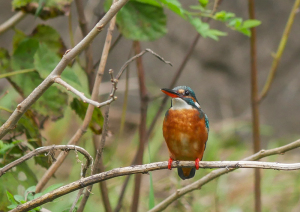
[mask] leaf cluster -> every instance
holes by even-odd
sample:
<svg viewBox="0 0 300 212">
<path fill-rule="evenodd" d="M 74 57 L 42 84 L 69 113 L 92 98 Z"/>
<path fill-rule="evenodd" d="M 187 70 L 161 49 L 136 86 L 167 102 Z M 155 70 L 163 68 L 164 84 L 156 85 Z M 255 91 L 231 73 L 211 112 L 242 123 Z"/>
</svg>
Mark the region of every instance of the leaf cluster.
<svg viewBox="0 0 300 212">
<path fill-rule="evenodd" d="M 21 195 L 15 195 L 11 194 L 7 189 L 6 191 L 7 197 L 9 202 L 12 204 L 6 207 L 9 209 L 13 209 L 17 207 L 18 205 L 23 204 L 27 202 L 37 198 L 58 188 L 62 186 L 64 184 L 54 184 L 45 189 L 43 192 L 39 193 L 35 193 L 36 187 L 37 186 L 32 186 L 26 189 L 23 196 Z M 41 210 L 43 208 L 41 207 L 37 207 L 29 211 L 32 212 L 36 212 Z"/>
</svg>

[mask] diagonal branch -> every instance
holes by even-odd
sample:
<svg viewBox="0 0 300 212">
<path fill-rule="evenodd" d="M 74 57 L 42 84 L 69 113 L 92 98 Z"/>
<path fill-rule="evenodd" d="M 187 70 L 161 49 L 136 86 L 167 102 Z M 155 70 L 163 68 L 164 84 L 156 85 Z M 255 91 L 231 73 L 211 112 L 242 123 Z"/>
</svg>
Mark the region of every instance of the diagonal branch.
<svg viewBox="0 0 300 212">
<path fill-rule="evenodd" d="M 26 16 L 26 13 L 22 11 L 20 11 L 14 15 L 9 19 L 2 24 L 0 26 L 0 35 L 9 29 L 13 27 Z"/>
<path fill-rule="evenodd" d="M 85 157 L 87 161 L 85 167 L 86 167 L 84 171 L 83 169 L 83 177 L 85 176 L 86 170 L 89 167 L 93 165 L 93 159 L 91 155 L 84 149 L 81 147 L 73 145 L 55 145 L 51 146 L 47 146 L 38 148 L 34 150 L 22 157 L 8 164 L 2 168 L 0 170 L 0 177 L 6 173 L 8 171 L 14 167 L 18 165 L 35 156 L 42 154 L 47 153 L 51 155 L 53 154 L 55 150 L 59 150 L 67 152 L 71 150 L 77 151 L 81 153 Z"/>
<path fill-rule="evenodd" d="M 268 75 L 267 80 L 260 94 L 258 101 L 260 101 L 265 98 L 270 88 L 275 76 L 278 65 L 284 51 L 290 32 L 296 15 L 298 10 L 299 10 L 300 0 L 295 0 L 295 2 L 292 9 L 281 39 L 276 53 L 273 60 L 271 69 Z"/>
<path fill-rule="evenodd" d="M 83 50 L 87 47 L 96 36 L 102 31 L 104 27 L 116 14 L 127 2 L 129 0 L 120 0 L 112 5 L 108 12 L 105 15 L 96 25 L 89 33 L 86 37 L 85 37 L 72 49 L 67 51 L 61 60 L 55 68 L 45 80 L 28 96 L 25 100 L 20 103 L 13 113 L 9 118 L 0 128 L 0 140 L 8 132 L 14 128 L 21 117 L 37 99 L 39 99 L 42 94 L 54 83 L 53 78 L 55 76 L 60 76 L 63 71 L 68 64 Z"/>
<path fill-rule="evenodd" d="M 86 63 L 85 70 L 86 73 L 89 81 L 89 87 L 91 93 L 93 86 L 94 75 L 93 72 L 93 57 L 91 44 L 89 44 L 85 50 Z M 88 28 L 86 18 L 84 12 L 84 8 L 82 0 L 75 0 L 76 9 L 77 9 L 79 25 L 83 36 L 84 38 L 88 33 Z"/>
<path fill-rule="evenodd" d="M 151 212 L 156 211 L 160 211 L 164 209 L 175 200 L 187 193 L 197 189 L 214 179 L 224 174 L 240 168 L 255 168 L 266 169 L 285 170 L 287 171 L 300 169 L 300 163 L 285 164 L 283 163 L 271 162 L 249 161 L 251 160 L 255 160 L 272 155 L 281 154 L 290 150 L 300 147 L 300 139 L 287 145 L 269 150 L 263 150 L 251 156 L 246 158 L 242 161 L 202 161 L 198 163 L 201 168 L 223 168 L 214 171 L 197 181 L 181 189 L 180 189 L 164 201 L 151 210 Z M 51 201 L 59 197 L 92 184 L 102 181 L 121 176 L 141 173 L 146 174 L 150 171 L 160 170 L 168 168 L 168 161 L 159 162 L 142 165 L 131 166 L 122 168 L 116 168 L 109 171 L 87 177 L 64 186 L 57 189 L 38 198 L 25 203 L 10 211 L 12 212 L 17 212 L 26 211 Z M 195 165 L 194 161 L 174 161 L 172 164 L 172 168 L 183 167 L 194 167 Z"/>
<path fill-rule="evenodd" d="M 96 107 L 100 107 L 99 108 L 103 106 L 108 104 L 109 103 L 102 104 L 88 98 L 84 95 L 85 94 L 77 90 L 73 87 L 64 81 L 59 77 L 56 77 L 54 81 L 54 82 L 59 84 L 66 88 L 67 90 L 72 92 L 79 97 L 80 97 L 80 98 L 84 103 L 88 103 Z"/>
</svg>

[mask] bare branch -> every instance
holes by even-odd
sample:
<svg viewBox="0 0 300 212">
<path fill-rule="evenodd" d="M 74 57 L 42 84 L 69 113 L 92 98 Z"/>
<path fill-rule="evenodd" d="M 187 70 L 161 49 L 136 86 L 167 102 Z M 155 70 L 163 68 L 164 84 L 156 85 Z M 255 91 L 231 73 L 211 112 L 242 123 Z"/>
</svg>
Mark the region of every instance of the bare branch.
<svg viewBox="0 0 300 212">
<path fill-rule="evenodd" d="M 22 157 L 8 164 L 2 168 L 0 170 L 0 177 L 6 173 L 8 171 L 14 167 L 20 164 L 33 157 L 44 153 L 53 154 L 53 151 L 57 150 L 61 150 L 67 152 L 71 150 L 74 150 L 79 152 L 84 155 L 87 160 L 86 165 L 85 164 L 86 168 L 82 171 L 82 177 L 84 177 L 86 173 L 86 169 L 92 165 L 93 163 L 93 159 L 89 153 L 84 149 L 81 147 L 73 145 L 54 145 L 52 146 L 47 146 L 38 148 Z"/>
<path fill-rule="evenodd" d="M 151 171 L 159 170 L 168 168 L 168 161 L 159 162 L 142 165 L 131 166 L 122 168 L 116 168 L 109 171 L 87 177 L 64 186 L 57 189 L 38 198 L 25 203 L 10 211 L 12 212 L 17 212 L 26 211 L 51 201 L 59 197 L 89 185 L 120 176 L 142 173 L 145 174 Z M 249 161 L 212 161 L 208 162 L 202 161 L 198 163 L 201 168 L 225 168 L 223 169 L 216 170 L 190 185 L 178 190 L 175 193 L 175 199 L 169 200 L 166 205 L 159 205 L 150 211 L 160 211 L 167 207 L 168 205 L 179 197 L 193 190 L 199 189 L 203 185 L 221 175 L 239 168 L 253 168 L 270 169 L 287 171 L 300 169 L 300 163 L 287 164 L 283 163 L 271 162 Z M 300 146 L 300 139 L 294 142 L 285 146 L 269 150 L 263 150 L 245 159 L 246 160 L 254 159 L 256 160 L 263 157 L 284 152 L 296 148 Z M 174 161 L 172 164 L 172 168 L 185 167 L 195 167 L 195 161 Z"/>
<path fill-rule="evenodd" d="M 65 87 L 67 90 L 72 92 L 76 95 L 81 98 L 81 99 L 84 103 L 88 103 L 96 107 L 100 107 L 99 108 L 107 104 L 108 103 L 102 104 L 100 103 L 92 100 L 86 97 L 83 92 L 81 92 L 77 90 L 73 87 L 64 81 L 59 77 L 57 77 L 54 79 L 54 83 L 55 82 Z"/>
<path fill-rule="evenodd" d="M 104 27 L 116 14 L 127 2 L 129 0 L 120 0 L 113 4 L 110 9 L 100 21 L 96 25 L 89 33 L 86 37 L 85 37 L 72 49 L 67 51 L 61 60 L 55 68 L 47 78 L 27 97 L 24 101 L 20 103 L 13 113 L 9 118 L 0 128 L 0 139 L 9 131 L 13 129 L 21 117 L 28 109 L 53 83 L 52 77 L 56 76 L 60 76 L 63 71 L 68 64 L 83 50 L 87 47 L 90 42 L 102 31 Z"/>
<path fill-rule="evenodd" d="M 9 19 L 2 24 L 0 26 L 0 35 L 9 29 L 13 27 L 26 16 L 26 13 L 22 11 L 20 11 L 14 15 Z"/>
<path fill-rule="evenodd" d="M 227 166 L 226 168 L 215 170 L 203 177 L 199 180 L 189 185 L 177 190 L 177 191 L 164 200 L 148 212 L 154 212 L 161 211 L 168 207 L 171 203 L 175 201 L 182 196 L 188 193 L 201 188 L 204 185 L 208 183 L 218 177 L 222 175 L 230 172 L 235 170 L 232 166 L 231 170 L 229 166 Z M 265 157 L 272 155 L 278 154 L 282 154 L 293 149 L 300 147 L 300 139 L 284 146 L 268 150 L 261 150 L 257 153 L 248 157 L 243 159 L 243 161 L 249 161 L 258 160 Z M 256 162 L 256 163 L 261 165 L 265 163 L 263 162 Z M 277 165 L 280 163 L 272 163 Z M 278 170 L 282 170 L 284 169 L 280 169 L 274 168 Z M 241 164 L 240 162 L 237 163 Z M 246 167 L 249 168 L 251 167 Z M 255 168 L 257 167 L 252 167 Z M 264 167 L 259 167 L 262 168 Z"/>
<path fill-rule="evenodd" d="M 275 56 L 274 55 L 274 60 L 273 60 L 271 69 L 269 72 L 267 80 L 260 94 L 258 101 L 261 101 L 267 94 L 270 88 L 275 76 L 278 65 L 283 53 L 289 36 L 295 17 L 297 13 L 297 10 L 299 10 L 300 0 L 295 0 L 295 2 L 291 11 L 285 28 L 281 39 Z"/>
<path fill-rule="evenodd" d="M 87 75 L 89 82 L 89 86 L 90 92 L 92 91 L 93 87 L 94 74 L 93 73 L 93 56 L 91 44 L 88 44 L 87 48 L 85 50 L 85 56 L 86 62 L 85 71 Z M 76 9 L 77 9 L 79 25 L 83 36 L 84 38 L 88 33 L 88 27 L 86 19 L 84 12 L 84 8 L 82 0 L 75 0 Z"/>
</svg>

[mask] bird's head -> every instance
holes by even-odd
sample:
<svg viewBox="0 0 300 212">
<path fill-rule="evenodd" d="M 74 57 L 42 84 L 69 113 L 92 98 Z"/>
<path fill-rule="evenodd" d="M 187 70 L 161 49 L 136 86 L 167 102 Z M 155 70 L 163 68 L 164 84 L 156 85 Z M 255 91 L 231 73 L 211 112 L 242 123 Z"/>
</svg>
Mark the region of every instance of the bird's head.
<svg viewBox="0 0 300 212">
<path fill-rule="evenodd" d="M 186 86 L 178 86 L 172 89 L 162 88 L 161 91 L 171 97 L 172 97 L 172 103 L 171 107 L 174 109 L 185 109 L 200 108 L 200 106 L 198 102 L 194 92 L 190 87 Z"/>
</svg>

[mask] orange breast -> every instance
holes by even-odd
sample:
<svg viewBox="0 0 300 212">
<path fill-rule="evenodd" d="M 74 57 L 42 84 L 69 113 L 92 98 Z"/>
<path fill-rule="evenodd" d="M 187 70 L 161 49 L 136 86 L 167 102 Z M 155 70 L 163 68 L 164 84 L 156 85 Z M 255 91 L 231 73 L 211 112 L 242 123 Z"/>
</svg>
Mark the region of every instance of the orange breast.
<svg viewBox="0 0 300 212">
<path fill-rule="evenodd" d="M 163 127 L 163 134 L 169 150 L 170 156 L 173 160 L 194 160 L 198 158 L 201 160 L 205 149 L 205 144 L 208 137 L 208 133 L 205 126 L 205 121 L 204 116 L 201 120 L 198 110 L 194 109 L 188 109 L 176 110 L 170 109 L 167 115 L 164 120 Z"/>
</svg>

